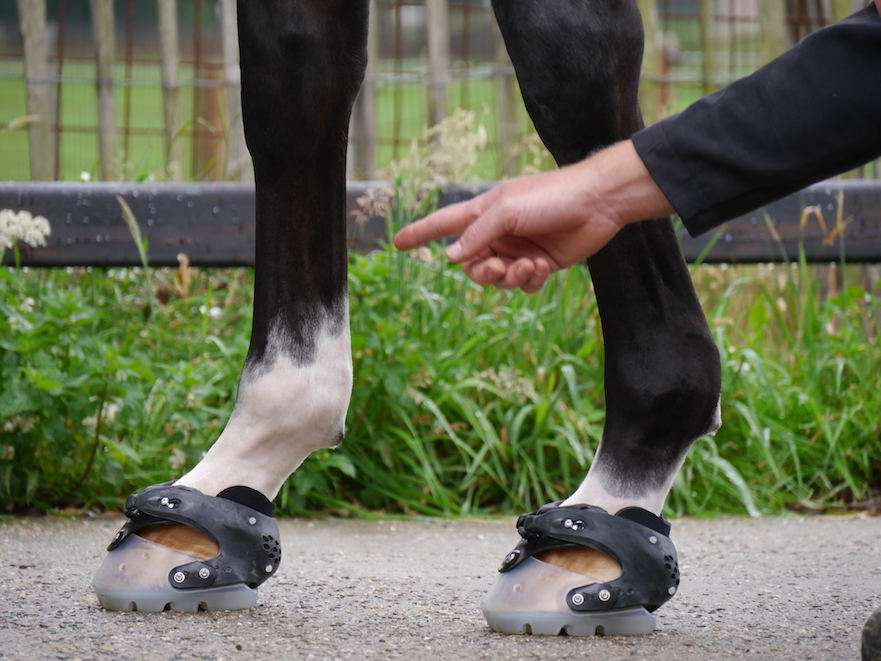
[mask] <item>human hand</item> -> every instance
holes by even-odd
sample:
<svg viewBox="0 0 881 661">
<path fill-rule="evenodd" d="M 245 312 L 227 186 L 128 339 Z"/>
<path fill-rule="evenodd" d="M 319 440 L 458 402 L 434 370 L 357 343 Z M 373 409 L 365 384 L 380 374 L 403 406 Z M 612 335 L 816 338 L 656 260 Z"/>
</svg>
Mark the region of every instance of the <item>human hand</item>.
<svg viewBox="0 0 881 661">
<path fill-rule="evenodd" d="M 630 142 L 626 141 L 579 163 L 555 171 L 509 181 L 469 201 L 447 207 L 402 229 L 394 238 L 396 248 L 406 251 L 429 241 L 460 234 L 459 240 L 447 249 L 447 256 L 453 263 L 461 263 L 466 274 L 477 284 L 509 289 L 519 288 L 528 293 L 540 290 L 550 274 L 584 260 L 605 246 L 627 222 L 653 217 L 654 208 L 669 214 L 669 204 L 652 181 Z"/>
</svg>

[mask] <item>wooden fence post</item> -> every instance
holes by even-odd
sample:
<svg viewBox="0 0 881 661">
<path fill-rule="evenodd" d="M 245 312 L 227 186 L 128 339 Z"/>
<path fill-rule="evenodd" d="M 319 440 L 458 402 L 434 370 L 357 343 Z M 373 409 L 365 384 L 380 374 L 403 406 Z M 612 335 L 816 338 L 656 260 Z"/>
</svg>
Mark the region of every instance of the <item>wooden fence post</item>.
<svg viewBox="0 0 881 661">
<path fill-rule="evenodd" d="M 225 175 L 227 180 L 246 181 L 250 172 L 250 160 L 245 141 L 242 119 L 241 94 L 241 77 L 238 45 L 236 0 L 221 0 L 222 42 L 226 92 L 226 124 L 225 128 L 226 142 L 226 162 Z"/>
<path fill-rule="evenodd" d="M 852 0 L 831 0 L 831 18 L 833 22 L 839 21 L 849 16 L 854 12 Z"/>
<path fill-rule="evenodd" d="M 28 112 L 34 119 L 28 124 L 31 179 L 35 181 L 51 181 L 54 177 L 54 151 L 50 131 L 51 103 L 51 87 L 48 78 L 48 38 L 46 20 L 46 0 L 18 0 L 18 10 L 24 50 L 25 75 L 27 83 L 27 100 Z"/>
<path fill-rule="evenodd" d="M 377 32 L 376 0 L 370 0 L 369 7 L 368 58 L 364 81 L 353 108 L 350 149 L 352 156 L 351 161 L 355 177 L 373 181 L 376 170 L 376 145 L 377 141 L 376 120 L 376 75 L 379 56 L 379 44 Z"/>
<path fill-rule="evenodd" d="M 114 11 L 113 0 L 90 0 L 94 37 L 96 49 L 96 72 L 98 135 L 100 174 L 101 180 L 114 181 L 118 178 L 117 159 L 117 143 L 113 76 L 115 59 Z"/>
<path fill-rule="evenodd" d="M 427 34 L 429 77 L 430 90 L 429 97 L 429 122 L 431 126 L 436 125 L 447 116 L 447 104 L 448 88 L 451 76 L 450 57 L 450 40 L 449 17 L 447 0 L 425 0 L 425 10 Z"/>
<path fill-rule="evenodd" d="M 698 7 L 702 52 L 702 87 L 704 96 L 715 89 L 714 79 L 716 74 L 716 47 L 715 18 L 713 12 L 714 0 L 698 0 Z"/>
<path fill-rule="evenodd" d="M 159 36 L 160 45 L 161 79 L 163 98 L 164 129 L 166 174 L 171 181 L 180 181 L 184 175 L 181 160 L 182 149 L 181 142 L 177 135 L 181 125 L 180 93 L 177 80 L 179 61 L 179 39 L 177 15 L 177 0 L 158 0 Z"/>
<path fill-rule="evenodd" d="M 787 13 L 786 0 L 764 0 L 760 3 L 762 44 L 762 59 L 764 63 L 770 62 L 788 49 L 789 45 L 787 34 Z"/>
<path fill-rule="evenodd" d="M 500 30 L 493 20 L 495 72 L 496 110 L 498 131 L 500 175 L 511 177 L 519 175 L 519 159 L 515 157 L 514 151 L 520 140 L 520 129 L 517 114 L 519 90 L 513 66 L 508 53 Z"/>
<path fill-rule="evenodd" d="M 661 106 L 659 93 L 661 88 L 660 80 L 662 63 L 661 45 L 662 41 L 659 37 L 657 23 L 657 5 L 656 0 L 638 0 L 638 6 L 642 15 L 645 37 L 645 44 L 639 93 L 639 102 L 646 125 L 650 125 L 660 120 Z"/>
</svg>

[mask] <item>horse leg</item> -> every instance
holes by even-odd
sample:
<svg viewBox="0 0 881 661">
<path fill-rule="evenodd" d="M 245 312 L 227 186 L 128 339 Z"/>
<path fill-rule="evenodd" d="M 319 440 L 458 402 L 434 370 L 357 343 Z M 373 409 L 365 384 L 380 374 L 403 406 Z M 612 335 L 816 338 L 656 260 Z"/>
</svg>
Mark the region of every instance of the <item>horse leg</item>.
<svg viewBox="0 0 881 661">
<path fill-rule="evenodd" d="M 602 440 L 586 480 L 562 505 L 586 504 L 600 507 L 611 515 L 635 506 L 659 516 L 674 479 L 692 443 L 719 427 L 720 360 L 668 217 L 627 226 L 609 245 L 588 261 L 601 316 L 605 348 L 606 421 Z M 637 95 L 643 44 L 642 23 L 634 0 L 575 0 L 564 3 L 547 3 L 540 0 L 493 0 L 493 7 L 520 83 L 525 103 L 542 140 L 560 165 L 576 162 L 593 151 L 627 138 L 643 126 Z M 539 554 L 543 561 L 602 580 L 612 580 L 622 572 L 612 559 L 590 548 L 567 548 Z"/>
<path fill-rule="evenodd" d="M 342 440 L 352 381 L 348 316 L 345 205 L 345 158 L 349 119 L 366 64 L 367 0 L 301 1 L 264 0 L 239 2 L 238 8 L 244 130 L 255 168 L 257 218 L 253 331 L 233 413 L 225 430 L 201 462 L 177 482 L 212 495 L 230 485 L 246 485 L 272 499 L 287 478 L 314 449 L 337 446 Z"/>
<path fill-rule="evenodd" d="M 254 161 L 257 215 L 253 330 L 233 412 L 223 432 L 201 461 L 170 488 L 189 488 L 175 491 L 188 507 L 203 507 L 202 518 L 218 502 L 228 512 L 230 500 L 250 509 L 238 518 L 245 530 L 258 524 L 272 528 L 270 502 L 290 474 L 316 449 L 337 446 L 343 439 L 345 418 L 353 383 L 348 316 L 345 205 L 345 157 L 350 113 L 366 67 L 368 0 L 244 0 L 238 3 L 243 118 L 246 140 Z M 223 544 L 174 518 L 170 512 L 161 525 L 123 529 L 117 537 L 132 534 L 209 564 L 201 567 L 207 582 L 218 572 L 230 572 L 217 561 Z M 96 576 L 95 587 L 107 608 L 129 608 L 126 589 L 119 589 L 113 561 Z M 148 489 L 127 507 L 131 525 L 149 504 Z M 261 581 L 277 562 L 277 555 L 255 569 Z M 213 596 L 219 608 L 244 607 Z M 183 571 L 180 587 L 189 587 L 189 573 Z M 158 589 L 163 594 L 177 594 L 164 583 Z M 252 577 L 243 582 L 258 584 Z"/>
</svg>

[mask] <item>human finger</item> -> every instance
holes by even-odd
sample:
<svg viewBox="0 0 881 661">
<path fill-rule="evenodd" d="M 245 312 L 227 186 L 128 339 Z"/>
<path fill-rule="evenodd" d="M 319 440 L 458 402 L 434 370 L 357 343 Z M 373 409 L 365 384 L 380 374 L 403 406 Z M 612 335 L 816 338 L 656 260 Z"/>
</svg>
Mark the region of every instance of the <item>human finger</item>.
<svg viewBox="0 0 881 661">
<path fill-rule="evenodd" d="M 504 276 L 493 284 L 500 289 L 519 289 L 526 285 L 535 275 L 535 266 L 533 261 L 525 256 L 514 261 L 506 262 L 506 270 Z"/>
<path fill-rule="evenodd" d="M 521 288 L 522 292 L 529 294 L 538 292 L 544 287 L 550 275 L 551 271 L 547 264 L 542 261 L 544 260 L 535 260 L 535 273 Z"/>
<path fill-rule="evenodd" d="M 507 270 L 506 264 L 501 258 L 493 256 L 494 257 L 479 257 L 462 264 L 463 270 L 470 279 L 477 284 L 483 286 L 494 285 L 505 277 Z"/>
<path fill-rule="evenodd" d="M 465 229 L 479 217 L 482 203 L 480 195 L 477 198 L 445 207 L 429 215 L 402 228 L 394 237 L 394 245 L 400 250 L 408 250 L 432 241 L 438 240 L 445 237 L 459 235 L 463 233 Z"/>
<path fill-rule="evenodd" d="M 516 223 L 515 215 L 509 204 L 505 204 L 502 200 L 493 199 L 473 221 L 467 224 L 456 242 L 447 248 L 446 255 L 449 260 L 454 263 L 461 263 L 472 259 L 495 242 L 509 235 Z"/>
</svg>

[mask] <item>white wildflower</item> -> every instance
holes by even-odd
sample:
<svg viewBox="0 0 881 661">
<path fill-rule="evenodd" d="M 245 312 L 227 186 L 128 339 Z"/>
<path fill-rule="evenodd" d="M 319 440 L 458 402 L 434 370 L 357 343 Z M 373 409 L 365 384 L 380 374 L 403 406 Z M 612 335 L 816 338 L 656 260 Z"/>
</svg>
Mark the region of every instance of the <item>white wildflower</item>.
<svg viewBox="0 0 881 661">
<path fill-rule="evenodd" d="M 26 320 L 16 316 L 10 316 L 6 318 L 10 328 L 13 333 L 17 333 L 23 331 L 29 331 L 33 329 L 33 324 Z"/>
<path fill-rule="evenodd" d="M 214 306 L 208 310 L 208 316 L 212 319 L 219 319 L 222 315 L 223 311 L 222 307 Z"/>
<path fill-rule="evenodd" d="M 85 183 L 86 183 L 90 182 L 91 176 L 89 172 L 87 171 L 82 171 L 80 174 L 80 180 Z"/>
<path fill-rule="evenodd" d="M 185 465 L 187 460 L 186 456 L 183 451 L 178 448 L 174 448 L 169 459 L 170 466 L 173 471 L 178 471 Z"/>
<path fill-rule="evenodd" d="M 4 432 L 14 432 L 18 431 L 26 433 L 32 431 L 35 426 L 35 421 L 32 417 L 15 415 L 4 420 L 1 429 Z"/>
<path fill-rule="evenodd" d="M 110 403 L 105 406 L 103 414 L 103 420 L 104 424 L 109 424 L 114 422 L 120 410 L 119 406 L 113 403 Z"/>
<path fill-rule="evenodd" d="M 110 404 L 106 404 L 101 412 L 101 423 L 103 428 L 112 423 L 113 423 L 120 409 L 118 405 L 111 403 Z M 87 417 L 83 419 L 82 423 L 84 427 L 94 434 L 97 429 L 98 417 L 98 412 L 96 415 Z"/>
<path fill-rule="evenodd" d="M 51 230 L 48 220 L 41 216 L 33 217 L 31 213 L 23 210 L 17 213 L 9 209 L 5 209 L 0 212 L 0 249 L 6 249 L 11 248 L 20 240 L 33 247 L 46 245 L 45 237 L 51 234 Z"/>
<path fill-rule="evenodd" d="M 28 314 L 34 311 L 35 304 L 35 300 L 30 297 L 26 297 L 19 305 L 19 311 L 24 314 Z"/>
</svg>

